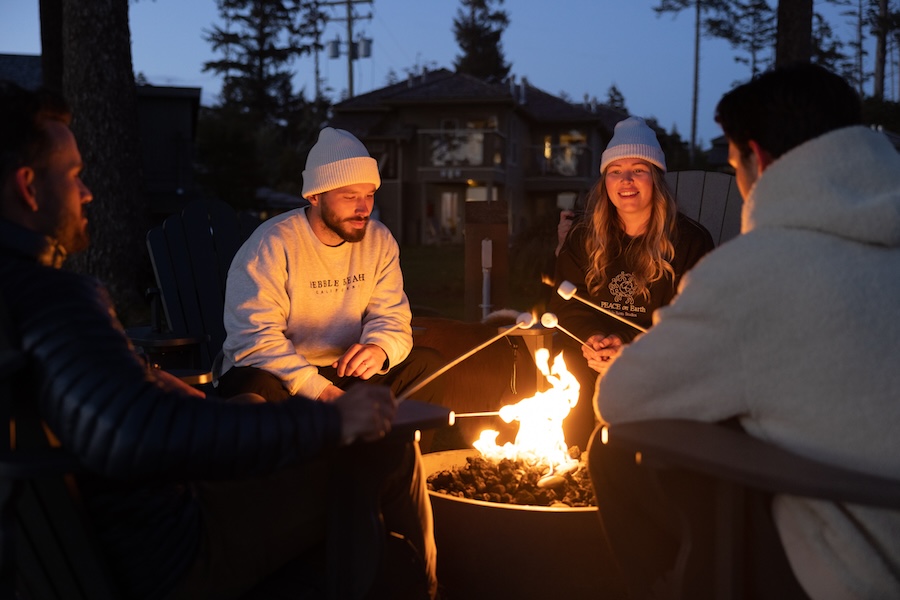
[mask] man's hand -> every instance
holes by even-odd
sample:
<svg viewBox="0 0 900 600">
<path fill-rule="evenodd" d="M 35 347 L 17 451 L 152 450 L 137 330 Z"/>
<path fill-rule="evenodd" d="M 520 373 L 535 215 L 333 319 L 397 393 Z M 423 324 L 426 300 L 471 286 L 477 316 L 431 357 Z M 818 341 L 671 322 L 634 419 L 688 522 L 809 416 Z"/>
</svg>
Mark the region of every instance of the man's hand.
<svg viewBox="0 0 900 600">
<path fill-rule="evenodd" d="M 345 393 L 343 390 L 332 384 L 329 384 L 319 395 L 317 400 L 325 402 L 333 402 Z"/>
<path fill-rule="evenodd" d="M 179 378 L 164 370 L 158 369 L 153 369 L 152 372 L 156 380 L 160 386 L 167 391 L 178 391 L 200 398 L 205 398 L 206 394 L 202 391 L 187 384 Z"/>
<path fill-rule="evenodd" d="M 558 256 L 561 249 L 572 226 L 572 220 L 575 215 L 574 211 L 568 210 L 561 211 L 557 229 L 558 239 L 558 243 L 554 253 Z"/>
<path fill-rule="evenodd" d="M 616 335 L 605 336 L 596 334 L 589 337 L 582 349 L 583 356 L 587 359 L 588 366 L 599 373 L 602 376 L 608 369 L 619 355 L 623 347 L 623 341 Z"/>
<path fill-rule="evenodd" d="M 384 437 L 390 432 L 393 419 L 396 412 L 397 402 L 389 387 L 378 385 L 357 383 L 349 387 L 334 403 L 340 409 L 342 424 L 341 438 L 344 445 L 349 444 L 358 439 L 364 441 L 375 441 Z"/>
<path fill-rule="evenodd" d="M 386 352 L 375 344 L 354 344 L 336 361 L 331 366 L 336 369 L 338 377 L 353 376 L 365 380 L 379 372 L 387 358 Z"/>
</svg>

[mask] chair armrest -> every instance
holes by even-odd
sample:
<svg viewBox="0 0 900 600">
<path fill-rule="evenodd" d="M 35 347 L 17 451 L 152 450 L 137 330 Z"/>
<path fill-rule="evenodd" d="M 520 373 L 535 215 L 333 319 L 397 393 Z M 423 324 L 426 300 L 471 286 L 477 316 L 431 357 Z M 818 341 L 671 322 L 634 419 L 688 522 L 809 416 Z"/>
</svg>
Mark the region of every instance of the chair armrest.
<svg viewBox="0 0 900 600">
<path fill-rule="evenodd" d="M 801 456 L 737 430 L 711 423 L 675 419 L 669 420 L 650 420 L 598 427 L 593 436 L 592 446 L 602 444 L 635 454 L 637 460 L 650 466 L 683 468 L 768 492 L 808 497 L 888 508 L 900 508 L 900 481 L 833 466 Z"/>
</svg>

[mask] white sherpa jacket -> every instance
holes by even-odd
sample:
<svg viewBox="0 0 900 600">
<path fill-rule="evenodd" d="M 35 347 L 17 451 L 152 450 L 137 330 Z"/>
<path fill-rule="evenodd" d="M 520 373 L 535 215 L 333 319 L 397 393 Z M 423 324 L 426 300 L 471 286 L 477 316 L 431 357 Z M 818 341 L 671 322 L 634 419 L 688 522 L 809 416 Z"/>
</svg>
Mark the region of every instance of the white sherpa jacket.
<svg viewBox="0 0 900 600">
<path fill-rule="evenodd" d="M 657 418 L 687 418 L 713 422 L 738 415 L 748 433 L 808 457 L 878 475 L 900 478 L 900 221 L 900 156 L 883 134 L 859 126 L 837 130 L 795 148 L 771 164 L 752 188 L 743 211 L 743 234 L 707 255 L 686 275 L 674 303 L 656 312 L 654 328 L 627 347 L 598 385 L 595 407 L 602 418 L 611 423 Z M 812 598 L 900 598 L 900 513 L 782 496 L 775 499 L 774 517 L 788 556 L 800 582 Z"/>
</svg>

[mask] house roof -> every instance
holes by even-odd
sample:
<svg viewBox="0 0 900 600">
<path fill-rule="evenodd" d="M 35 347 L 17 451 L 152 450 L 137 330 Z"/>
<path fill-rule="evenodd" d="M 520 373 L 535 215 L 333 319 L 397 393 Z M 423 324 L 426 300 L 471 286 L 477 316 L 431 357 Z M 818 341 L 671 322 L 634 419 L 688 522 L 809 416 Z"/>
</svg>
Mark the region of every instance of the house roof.
<svg viewBox="0 0 900 600">
<path fill-rule="evenodd" d="M 411 131 L 386 131 L 383 117 L 398 106 L 453 104 L 493 104 L 506 105 L 520 112 L 524 118 L 537 122 L 552 123 L 598 122 L 611 132 L 615 124 L 628 115 L 604 106 L 587 107 L 569 102 L 531 85 L 524 78 L 520 83 L 510 80 L 504 83 L 489 82 L 467 74 L 451 72 L 446 69 L 429 71 L 335 104 L 332 125 L 356 132 L 366 137 L 379 136 L 409 136 Z"/>
<path fill-rule="evenodd" d="M 0 54 L 0 79 L 5 79 L 10 80 L 22 87 L 33 90 L 39 88 L 42 84 L 42 72 L 41 59 L 40 55 L 24 55 Z"/>
</svg>

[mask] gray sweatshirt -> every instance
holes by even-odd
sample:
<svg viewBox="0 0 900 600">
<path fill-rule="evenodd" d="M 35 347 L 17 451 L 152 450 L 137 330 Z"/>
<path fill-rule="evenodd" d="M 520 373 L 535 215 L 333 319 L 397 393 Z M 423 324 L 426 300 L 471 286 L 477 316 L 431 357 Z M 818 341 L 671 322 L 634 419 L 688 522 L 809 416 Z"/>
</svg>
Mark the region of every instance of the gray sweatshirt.
<svg viewBox="0 0 900 600">
<path fill-rule="evenodd" d="M 317 367 L 331 365 L 354 343 L 378 345 L 387 353 L 387 368 L 405 360 L 412 346 L 410 304 L 404 292 L 398 245 L 386 226 L 375 220 L 370 221 L 364 239 L 357 243 L 346 243 L 333 247 L 323 244 L 315 235 L 307 219 L 306 208 L 300 208 L 265 221 L 240 248 L 233 261 L 227 277 L 224 319 L 227 336 L 224 343 L 222 373 L 234 366 L 251 366 L 263 369 L 278 376 L 291 394 L 316 398 L 331 382 L 319 374 Z"/>
</svg>

